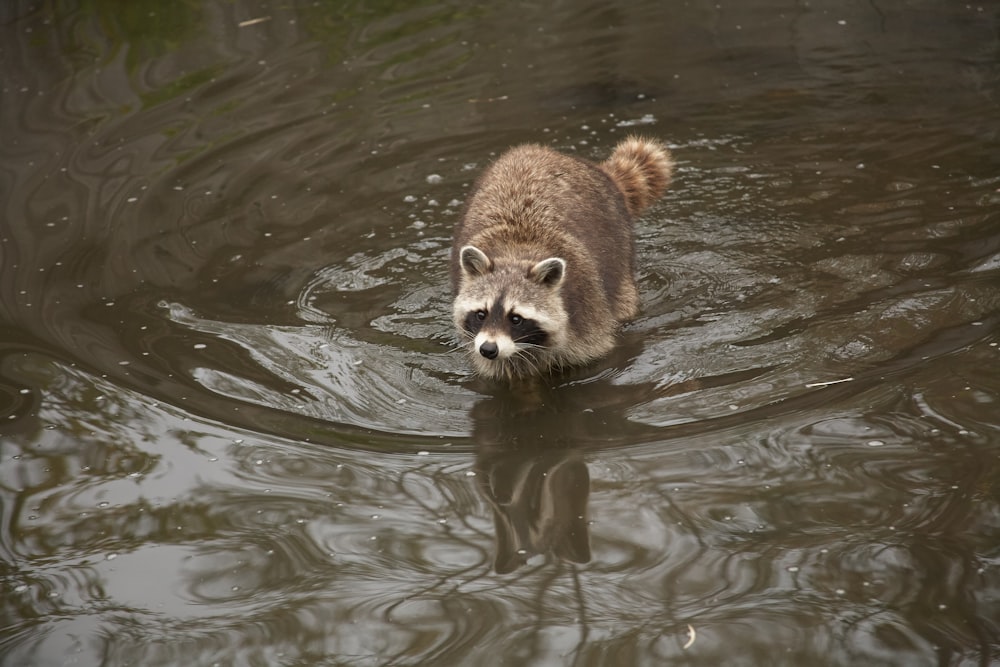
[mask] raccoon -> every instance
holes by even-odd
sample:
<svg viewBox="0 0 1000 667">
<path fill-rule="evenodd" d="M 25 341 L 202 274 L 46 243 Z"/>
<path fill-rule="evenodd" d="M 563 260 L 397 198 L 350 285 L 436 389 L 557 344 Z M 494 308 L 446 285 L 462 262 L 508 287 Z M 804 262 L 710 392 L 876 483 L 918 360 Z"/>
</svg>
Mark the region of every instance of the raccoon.
<svg viewBox="0 0 1000 667">
<path fill-rule="evenodd" d="M 618 144 L 609 158 L 598 164 L 534 144 L 516 146 L 499 157 L 478 179 L 452 241 L 451 279 L 454 293 L 453 323 L 467 342 L 473 367 L 480 375 L 494 379 L 514 379 L 547 373 L 560 368 L 582 364 L 606 355 L 613 347 L 618 326 L 638 313 L 632 220 L 661 195 L 671 180 L 673 164 L 668 148 L 656 141 L 631 136 Z"/>
</svg>

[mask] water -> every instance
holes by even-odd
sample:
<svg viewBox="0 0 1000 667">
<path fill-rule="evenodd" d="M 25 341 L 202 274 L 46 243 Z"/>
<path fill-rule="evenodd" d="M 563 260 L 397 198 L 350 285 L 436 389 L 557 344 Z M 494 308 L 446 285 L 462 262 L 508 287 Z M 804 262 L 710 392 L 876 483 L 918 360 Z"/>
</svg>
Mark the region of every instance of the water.
<svg viewBox="0 0 1000 667">
<path fill-rule="evenodd" d="M 0 664 L 9 665 L 107 664 L 392 665 L 977 665 L 1000 664 L 1000 11 L 988 3 L 731 3 L 401 4 L 208 2 L 7 3 L 0 11 L 0 317 Z M 679 164 L 675 186 L 637 226 L 643 310 L 610 358 L 525 394 L 490 386 L 471 377 L 450 329 L 446 273 L 450 232 L 475 175 L 506 146 L 532 140 L 599 160 L 629 131 L 669 140 Z"/>
</svg>

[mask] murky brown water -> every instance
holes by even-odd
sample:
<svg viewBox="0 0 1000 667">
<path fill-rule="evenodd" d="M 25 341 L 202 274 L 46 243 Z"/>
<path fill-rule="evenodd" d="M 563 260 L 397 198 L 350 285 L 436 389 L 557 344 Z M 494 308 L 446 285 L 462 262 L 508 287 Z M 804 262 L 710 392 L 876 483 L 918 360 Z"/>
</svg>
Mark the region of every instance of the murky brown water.
<svg viewBox="0 0 1000 667">
<path fill-rule="evenodd" d="M 1000 665 L 1000 9 L 995 3 L 883 2 L 655 2 L 396 4 L 285 2 L 5 3 L 0 10 L 0 653 L 2 665 Z M 627 328 L 615 355 L 534 395 L 514 395 L 472 379 L 450 330 L 446 272 L 450 229 L 477 171 L 509 144 L 535 140 L 597 159 L 632 130 L 669 140 L 681 165 L 672 191 L 638 226 L 644 314 Z"/>
</svg>

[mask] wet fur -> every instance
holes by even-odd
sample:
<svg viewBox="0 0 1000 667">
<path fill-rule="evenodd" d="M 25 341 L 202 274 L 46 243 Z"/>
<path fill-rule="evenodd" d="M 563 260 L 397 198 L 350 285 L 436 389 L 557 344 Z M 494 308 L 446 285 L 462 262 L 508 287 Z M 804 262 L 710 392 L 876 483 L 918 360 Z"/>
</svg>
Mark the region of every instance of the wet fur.
<svg viewBox="0 0 1000 667">
<path fill-rule="evenodd" d="M 667 149 L 658 142 L 632 137 L 621 142 L 605 162 L 597 164 L 538 145 L 521 145 L 506 152 L 484 172 L 476 184 L 453 239 L 451 277 L 455 293 L 454 322 L 461 336 L 476 340 L 467 330 L 469 324 L 512 336 L 518 349 L 510 356 L 486 359 L 470 341 L 470 357 L 476 370 L 484 376 L 513 378 L 544 373 L 554 368 L 582 364 L 605 355 L 612 349 L 619 324 L 637 315 L 639 303 L 635 277 L 635 260 L 632 219 L 658 198 L 669 183 L 673 166 Z M 512 310 L 534 326 L 534 338 L 525 338 L 517 345 L 518 333 L 509 318 Z M 468 319 L 480 310 L 487 317 L 476 322 Z M 544 340 L 541 345 L 526 340 Z"/>
</svg>

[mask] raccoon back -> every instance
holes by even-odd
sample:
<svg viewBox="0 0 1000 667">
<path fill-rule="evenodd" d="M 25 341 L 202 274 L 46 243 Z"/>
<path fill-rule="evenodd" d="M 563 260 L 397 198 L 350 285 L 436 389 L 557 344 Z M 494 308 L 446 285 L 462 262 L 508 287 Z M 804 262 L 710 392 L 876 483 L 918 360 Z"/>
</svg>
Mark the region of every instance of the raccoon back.
<svg viewBox="0 0 1000 667">
<path fill-rule="evenodd" d="M 631 285 L 634 269 L 634 256 L 631 219 L 621 191 L 608 173 L 589 161 L 565 155 L 546 147 L 528 144 L 510 149 L 483 173 L 475 186 L 464 215 L 454 233 L 453 254 L 466 244 L 473 244 L 492 257 L 539 261 L 552 256 L 564 257 L 568 262 L 567 288 L 579 290 L 579 295 L 567 294 L 567 301 L 592 301 L 597 295 L 611 301 L 621 298 L 622 287 Z M 452 281 L 457 293 L 461 276 L 456 261 L 452 261 Z"/>
</svg>

